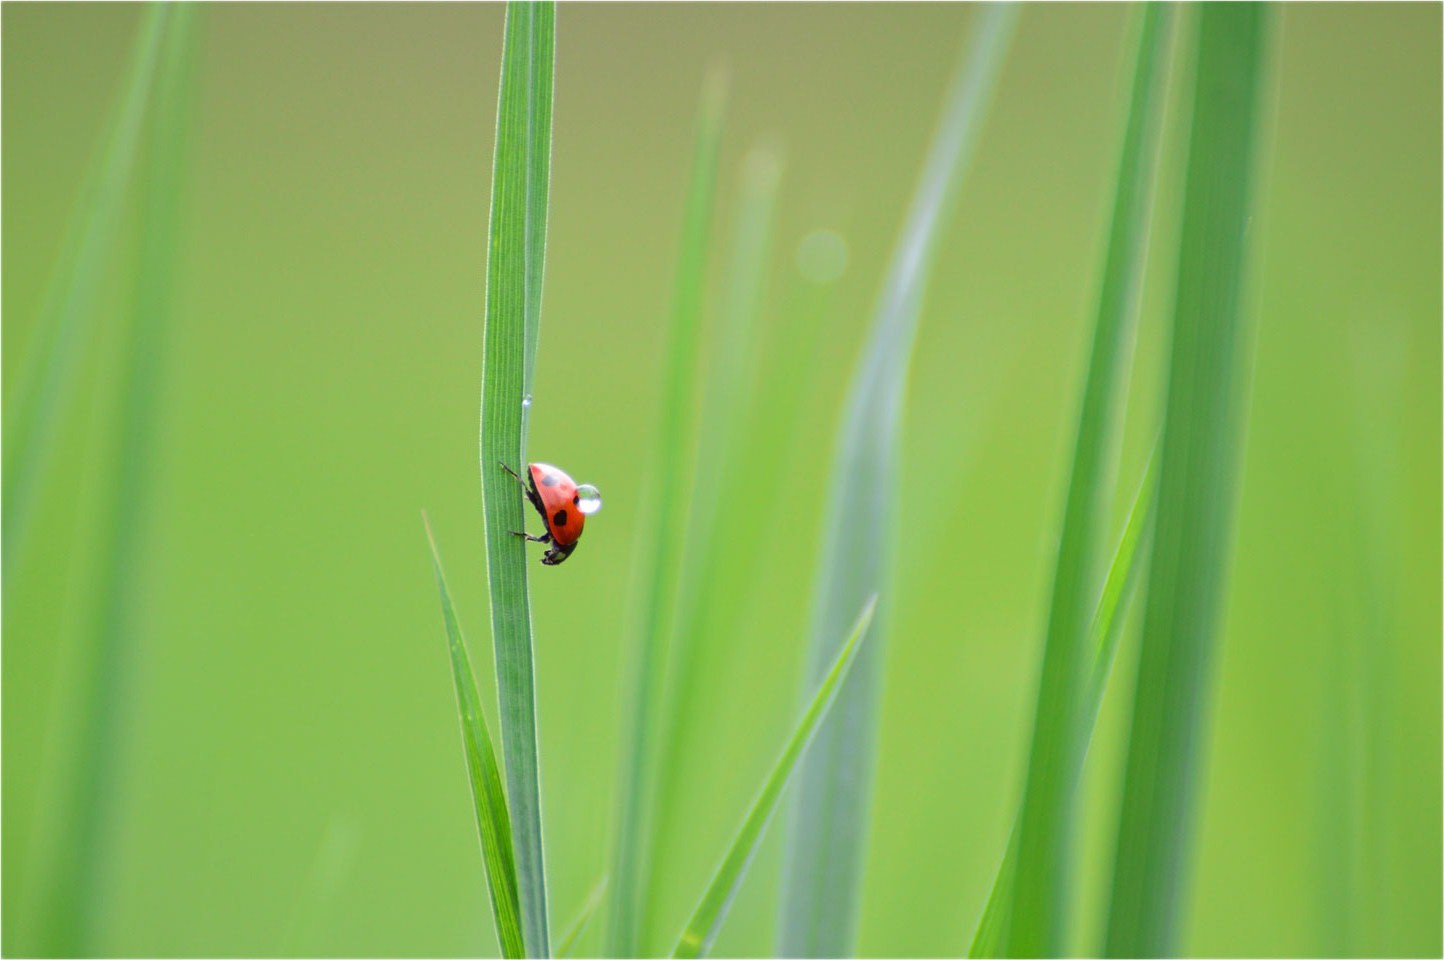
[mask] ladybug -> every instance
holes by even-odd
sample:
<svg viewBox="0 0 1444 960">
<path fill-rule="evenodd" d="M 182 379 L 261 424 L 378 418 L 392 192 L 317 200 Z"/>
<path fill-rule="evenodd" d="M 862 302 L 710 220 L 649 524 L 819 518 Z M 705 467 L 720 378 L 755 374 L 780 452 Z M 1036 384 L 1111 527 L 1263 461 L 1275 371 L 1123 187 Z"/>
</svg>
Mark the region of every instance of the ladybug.
<svg viewBox="0 0 1444 960">
<path fill-rule="evenodd" d="M 553 544 L 540 559 L 544 565 L 559 565 L 570 556 L 582 534 L 586 516 L 601 509 L 601 497 L 594 486 L 576 484 L 568 474 L 556 467 L 545 463 L 528 463 L 528 476 L 525 480 L 503 462 L 502 467 L 518 481 L 528 499 L 543 519 L 547 532 L 541 536 L 533 536 L 521 531 L 512 531 L 513 535 L 524 537 L 528 541 Z"/>
</svg>

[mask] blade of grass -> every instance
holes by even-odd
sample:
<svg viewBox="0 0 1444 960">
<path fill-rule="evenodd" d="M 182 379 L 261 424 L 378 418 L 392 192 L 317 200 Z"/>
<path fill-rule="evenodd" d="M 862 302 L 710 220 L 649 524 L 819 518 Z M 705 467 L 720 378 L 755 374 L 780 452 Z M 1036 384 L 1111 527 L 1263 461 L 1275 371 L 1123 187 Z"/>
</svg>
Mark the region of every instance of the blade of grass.
<svg viewBox="0 0 1444 960">
<path fill-rule="evenodd" d="M 422 516 L 432 557 L 449 649 L 463 742 L 498 942 L 504 958 L 520 958 L 526 955 L 519 911 L 516 866 L 507 800 L 464 639 L 457 620 L 438 551 L 428 519 L 423 511 Z"/>
<path fill-rule="evenodd" d="M 559 941 L 555 956 L 559 958 L 570 957 L 579 939 L 588 927 L 602 901 L 608 885 L 608 877 L 604 875 L 594 886 L 588 895 L 578 915 Z"/>
<path fill-rule="evenodd" d="M 524 541 L 510 532 L 525 530 L 521 490 L 501 464 L 520 470 L 525 465 L 525 399 L 529 396 L 538 340 L 545 254 L 552 129 L 556 4 L 512 2 L 507 9 L 492 180 L 481 408 L 480 457 L 493 642 L 500 708 L 500 726 L 511 814 L 519 902 L 527 956 L 544 957 L 550 953 L 537 750 L 536 692 Z"/>
<path fill-rule="evenodd" d="M 89 332 L 96 319 L 95 297 L 105 261 L 111 257 L 138 153 L 138 148 L 171 5 L 156 3 L 147 7 L 137 36 L 128 79 L 72 215 L 57 265 L 40 306 L 35 339 L 16 387 L 7 399 L 3 438 L 3 477 L 0 481 L 0 554 L 3 558 L 3 591 L 8 595 L 31 516 L 34 500 L 66 405 L 72 395 L 70 383 L 91 338 Z"/>
<path fill-rule="evenodd" d="M 1138 487 L 1121 537 L 1107 572 L 1100 596 L 1089 626 L 1087 648 L 1091 653 L 1092 667 L 1085 710 L 1090 717 L 1088 732 L 1090 736 L 1102 702 L 1112 665 L 1122 621 L 1120 613 L 1136 582 L 1135 572 L 1140 568 L 1134 563 L 1139 546 L 1153 522 L 1157 483 L 1157 447 L 1156 443 Z"/>
<path fill-rule="evenodd" d="M 697 131 L 692 172 L 684 222 L 661 409 L 656 480 L 648 499 L 655 507 L 642 548 L 650 552 L 642 562 L 643 601 L 632 670 L 631 713 L 624 736 L 616 844 L 612 874 L 614 882 L 607 954 L 621 958 L 639 955 L 640 933 L 646 925 L 644 894 L 654 838 L 652 813 L 656 783 L 656 746 L 653 740 L 664 695 L 663 684 L 676 599 L 682 537 L 676 531 L 686 529 L 687 452 L 692 449 L 690 425 L 695 401 L 698 334 L 704 294 L 704 280 L 720 146 L 724 89 L 722 75 L 714 71 L 705 83 Z"/>
<path fill-rule="evenodd" d="M 774 766 L 678 940 L 671 956 L 678 958 L 702 957 L 709 952 L 778 804 L 782 793 L 796 765 L 814 738 L 822 721 L 835 701 L 871 623 L 877 606 L 875 594 L 861 611 L 778 760 Z"/>
<path fill-rule="evenodd" d="M 1151 459 L 1137 490 L 1089 626 L 1087 647 L 1091 651 L 1093 664 L 1087 697 L 1088 737 L 1089 741 L 1102 704 L 1108 676 L 1111 671 L 1123 622 L 1122 613 L 1134 590 L 1140 565 L 1135 563 L 1144 534 L 1151 520 L 1156 483 L 1156 456 Z M 1018 858 L 1019 823 L 1016 818 L 1003 859 L 996 875 L 968 953 L 973 958 L 1003 956 Z M 1087 751 L 1078 757 L 1080 768 Z"/>
<path fill-rule="evenodd" d="M 973 152 L 1018 13 L 1010 3 L 981 6 L 968 58 L 952 87 L 878 305 L 869 340 L 853 381 L 833 463 L 813 620 L 809 674 L 814 683 L 831 663 L 851 617 L 869 595 L 882 593 L 891 553 L 898 488 L 896 474 L 899 423 L 920 307 L 942 223 Z M 778 951 L 783 956 L 847 956 L 853 953 L 869 807 L 886 618 L 884 607 L 871 629 L 877 632 L 840 695 L 837 708 L 804 762 L 788 834 Z"/>
<path fill-rule="evenodd" d="M 73 402 L 72 380 L 94 336 L 97 288 L 118 240 L 122 212 L 136 161 L 172 5 L 155 3 L 145 7 L 133 46 L 130 67 L 70 215 L 57 260 L 38 309 L 34 341 L 6 401 L 0 477 L 0 556 L 0 591 L 7 601 L 17 580 L 40 480 L 59 436 L 66 407 Z M 57 944 L 66 936 L 60 932 L 75 910 L 75 818 L 83 803 L 85 773 L 75 758 L 84 753 L 83 732 L 44 760 L 42 809 L 51 811 L 38 817 L 30 839 L 38 869 L 29 899 L 33 902 L 13 928 L 18 942 Z M 86 687 L 94 685 L 97 668 L 88 663 L 94 648 L 79 651 L 75 666 L 61 665 L 62 674 L 78 671 L 75 700 L 83 715 L 92 703 Z"/>
<path fill-rule="evenodd" d="M 730 658 L 737 622 L 768 587 L 768 565 L 758 563 L 758 552 L 767 541 L 769 532 L 791 524 L 795 498 L 779 494 L 776 468 L 809 434 L 809 407 L 814 405 L 821 366 L 816 362 L 818 338 L 823 338 L 845 262 L 845 246 L 814 278 L 800 272 L 791 276 L 774 321 L 767 324 L 770 335 L 757 347 L 765 368 L 757 373 L 759 390 L 746 415 L 725 496 L 738 502 L 763 503 L 763 508 L 728 513 L 727 535 L 718 542 L 720 555 L 715 578 L 737 586 L 728 590 L 709 592 L 702 600 L 708 609 L 696 614 L 696 622 L 706 625 L 709 644 L 722 642 L 723 655 Z M 680 770 L 664 766 L 668 778 L 686 778 Z M 839 236 L 832 234 L 838 245 L 844 244 Z"/>
<path fill-rule="evenodd" d="M 113 434 L 116 446 L 113 474 L 106 478 L 97 535 L 96 599 L 82 665 L 77 777 L 71 802 L 73 813 L 58 862 L 45 951 L 61 956 L 94 954 L 94 919 L 102 909 L 102 881 L 111 851 L 112 812 L 125 740 L 127 694 L 137 623 L 136 596 L 150 506 L 150 481 L 155 449 L 155 417 L 171 315 L 191 102 L 196 6 L 179 5 L 167 16 L 157 69 L 146 166 L 143 172 L 139 247 L 131 321 L 120 359 L 120 375 Z"/>
<path fill-rule="evenodd" d="M 737 223 L 728 264 L 726 300 L 712 352 L 717 358 L 710 373 L 699 433 L 708 440 L 699 451 L 687 544 L 688 556 L 679 579 L 677 627 L 673 641 L 671 679 L 661 737 L 649 862 L 643 871 L 648 880 L 645 903 L 656 904 L 667 880 L 662 867 L 662 851 L 672 848 L 683 786 L 696 778 L 692 762 L 705 761 L 690 750 L 699 699 L 703 640 L 716 635 L 716 616 L 735 602 L 736 596 L 710 588 L 720 581 L 726 548 L 737 540 L 738 530 L 729 520 L 729 536 L 718 537 L 717 523 L 724 494 L 737 490 L 740 431 L 753 390 L 758 322 L 781 164 L 773 152 L 757 148 L 743 162 Z M 639 933 L 644 949 L 650 945 L 658 918 L 653 912 L 650 926 Z"/>
<path fill-rule="evenodd" d="M 1078 424 L 1071 476 L 1065 506 L 1037 701 L 1032 745 L 1018 829 L 1018 855 L 1005 952 L 1015 956 L 1058 956 L 1063 950 L 1071 868 L 1075 788 L 1093 719 L 1086 705 L 1095 652 L 1088 645 L 1089 614 L 1096 595 L 1095 570 L 1100 555 L 1100 518 L 1106 515 L 1116 455 L 1117 424 L 1128 377 L 1138 299 L 1144 271 L 1151 194 L 1159 148 L 1167 70 L 1168 14 L 1164 5 L 1150 2 L 1141 8 L 1132 85 L 1115 190 L 1111 230 L 1104 262 L 1090 358 Z"/>
<path fill-rule="evenodd" d="M 1263 4 L 1202 5 L 1199 13 L 1197 69 L 1182 222 L 1169 386 L 1162 437 L 1157 528 L 1153 543 L 1131 734 L 1123 788 L 1112 894 L 1105 949 L 1109 956 L 1174 955 L 1185 873 L 1189 857 L 1194 784 L 1204 732 L 1207 683 L 1222 599 L 1238 471 L 1246 331 L 1242 305 L 1248 224 L 1264 74 L 1265 41 L 1269 11 Z"/>
</svg>

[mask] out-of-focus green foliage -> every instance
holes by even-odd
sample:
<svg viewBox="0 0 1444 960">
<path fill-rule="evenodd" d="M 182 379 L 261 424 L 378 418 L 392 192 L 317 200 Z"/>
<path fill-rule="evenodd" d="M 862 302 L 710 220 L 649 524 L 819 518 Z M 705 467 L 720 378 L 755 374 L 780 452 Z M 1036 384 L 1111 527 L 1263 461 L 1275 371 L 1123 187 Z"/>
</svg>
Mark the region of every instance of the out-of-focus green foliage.
<svg viewBox="0 0 1444 960">
<path fill-rule="evenodd" d="M 1087 646 L 1090 656 L 1084 711 L 1090 734 L 1097 718 L 1112 670 L 1125 616 L 1124 603 L 1135 591 L 1139 576 L 1138 550 L 1146 531 L 1151 528 L 1152 506 L 1156 482 L 1154 466 L 1156 460 L 1150 459 L 1148 470 L 1140 484 L 1124 528 L 1107 570 L 1097 603 L 1086 632 Z M 1006 954 L 1003 943 L 1011 917 L 1018 851 L 1018 826 L 1016 822 L 987 898 L 968 952 L 969 957 L 992 957 Z M 1081 766 L 1082 756 L 1075 761 Z"/>
<path fill-rule="evenodd" d="M 806 708 L 717 867 L 693 914 L 682 931 L 672 952 L 673 957 L 695 958 L 708 955 L 779 803 L 783 791 L 796 766 L 814 740 L 821 723 L 836 700 L 875 614 L 878 598 L 874 596 L 868 600 Z"/>
<path fill-rule="evenodd" d="M 1163 4 L 1150 3 L 1139 6 L 1137 50 L 1121 141 L 1119 165 L 1106 246 L 1101 262 L 1098 302 L 1059 539 L 1024 794 L 1010 847 L 1018 856 L 1008 865 L 1015 873 L 1009 905 L 1003 911 L 1009 923 L 1003 956 L 1048 956 L 1062 954 L 1073 878 L 1077 783 L 1097 712 L 1091 681 L 1099 668 L 1090 626 L 1101 595 L 1106 517 L 1116 471 L 1117 441 L 1134 347 L 1138 305 L 1144 278 L 1155 175 L 1162 136 L 1172 11 Z"/>
<path fill-rule="evenodd" d="M 1252 357 L 1254 328 L 1247 315 L 1247 280 L 1252 274 L 1248 227 L 1256 201 L 1263 108 L 1270 88 L 1267 55 L 1272 12 L 1264 5 L 1203 6 L 1197 21 L 1197 63 L 1183 206 L 1176 300 L 1172 318 L 1168 389 L 1160 445 L 1157 531 L 1152 547 L 1129 751 L 1120 807 L 1118 843 L 1105 951 L 1111 956 L 1177 955 L 1194 848 L 1194 829 L 1212 696 L 1213 659 L 1218 646 L 1240 470 L 1247 369 Z"/>
<path fill-rule="evenodd" d="M 653 480 L 646 486 L 651 514 L 640 547 L 635 639 L 629 648 L 631 661 L 624 687 L 633 702 L 624 709 L 614 869 L 615 882 L 606 954 L 631 957 L 645 952 L 645 922 L 651 914 L 647 888 L 655 847 L 655 800 L 659 782 L 658 759 L 660 725 L 665 722 L 666 672 L 673 648 L 673 632 L 692 485 L 693 410 L 697 394 L 699 360 L 698 351 L 725 101 L 725 79 L 714 70 L 705 84 L 697 124 L 686 207 L 680 239 L 675 293 L 665 333 L 667 348 L 663 390 L 660 394 Z"/>
<path fill-rule="evenodd" d="M 875 637 L 841 691 L 834 717 L 824 725 L 802 766 L 789 822 L 776 952 L 783 956 L 828 957 L 855 954 L 865 861 L 869 839 L 880 714 L 879 693 L 884 682 L 898 519 L 903 516 L 900 452 L 908 378 L 923 307 L 942 248 L 941 240 L 972 166 L 1016 27 L 1020 7 L 1008 2 L 981 7 L 960 68 L 948 86 L 934 133 L 878 297 L 876 309 L 841 411 L 827 476 L 819 476 L 818 504 L 823 508 L 808 658 L 808 677 L 821 677 L 828 668 L 854 608 L 870 596 L 880 596 L 881 613 L 870 628 Z"/>
<path fill-rule="evenodd" d="M 177 216 L 165 377 L 157 382 L 143 534 L 128 567 L 133 669 L 115 714 L 124 725 L 104 806 L 111 854 L 92 865 L 95 951 L 131 955 L 475 955 L 493 949 L 471 799 L 459 779 L 453 682 L 438 650 L 436 595 L 415 524 L 424 505 L 447 546 L 447 581 L 477 658 L 486 656 L 486 561 L 475 470 L 480 327 L 504 8 L 498 5 L 234 5 L 207 7 L 197 35 L 193 137 Z M 786 155 L 749 387 L 754 406 L 734 441 L 742 469 L 718 482 L 717 623 L 704 624 L 688 750 L 707 762 L 681 781 L 653 930 L 681 930 L 797 715 L 807 631 L 838 414 L 957 53 L 979 10 L 965 5 L 568 5 L 559 10 L 543 344 L 537 356 L 526 452 L 602 489 L 607 504 L 563 567 L 529 566 L 548 893 L 558 919 L 572 917 L 610 866 L 636 553 L 657 505 L 648 501 L 697 100 L 707 68 L 722 59 L 732 76 L 712 241 L 730 237 L 742 158 L 760 141 Z M 1200 769 L 1194 863 L 1178 930 L 1179 951 L 1200 955 L 1439 954 L 1440 878 L 1440 15 L 1437 5 L 1292 5 L 1276 10 L 1267 139 L 1251 226 L 1255 341 L 1237 509 Z M 1117 152 L 1118 94 L 1130 14 L 1126 7 L 1054 5 L 1025 11 L 921 311 L 902 427 L 888 655 L 856 947 L 861 955 L 953 956 L 966 951 L 1014 821 Z M 3 951 L 35 950 L 40 869 L 78 732 L 71 678 L 97 596 L 98 525 L 117 489 L 97 466 L 114 416 L 121 328 L 104 321 L 75 374 L 37 495 L 22 576 L 7 585 L 3 629 Z M 131 5 L 3 6 L 3 379 L 7 422 L 74 205 L 123 87 L 145 10 Z M 1139 624 L 1134 603 L 1082 773 L 1073 953 L 1103 943 Z M 1147 278 L 1118 476 L 1140 477 L 1162 416 L 1172 269 L 1160 264 Z M 775 944 L 782 847 L 776 830 L 762 841 L 712 952 L 761 956 Z M 120 317 L 135 301 L 137 192 L 93 292 L 98 318 Z M 1168 135 L 1154 242 L 1177 247 L 1183 142 Z M 712 271 L 703 298 L 701 376 L 708 374 L 727 278 Z M 574 943 L 576 956 L 600 953 L 606 924 L 594 919 Z M 1121 483 L 1103 529 L 1120 530 L 1134 489 Z M 496 732 L 494 677 L 480 670 L 478 695 Z"/>
</svg>

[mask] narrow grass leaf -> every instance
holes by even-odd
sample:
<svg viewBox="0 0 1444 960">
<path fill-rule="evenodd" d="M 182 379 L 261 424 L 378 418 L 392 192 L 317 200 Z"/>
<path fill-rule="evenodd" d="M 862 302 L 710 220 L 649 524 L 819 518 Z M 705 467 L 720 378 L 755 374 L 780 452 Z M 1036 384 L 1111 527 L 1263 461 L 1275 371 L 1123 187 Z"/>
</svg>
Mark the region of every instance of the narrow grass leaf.
<svg viewBox="0 0 1444 960">
<path fill-rule="evenodd" d="M 0 501 L 4 591 L 8 594 L 39 486 L 67 402 L 73 393 L 70 383 L 91 338 L 91 330 L 97 320 L 95 297 L 107 260 L 112 257 L 135 164 L 166 25 L 174 10 L 171 5 L 158 3 L 145 8 L 130 67 L 118 104 L 79 196 L 37 318 L 36 333 L 17 384 L 6 399 Z"/>
<path fill-rule="evenodd" d="M 1192 808 L 1203 741 L 1212 651 L 1219 622 L 1237 482 L 1247 333 L 1242 304 L 1256 144 L 1265 81 L 1264 60 L 1270 8 L 1260 4 L 1203 5 L 1199 8 L 1197 69 L 1182 220 L 1169 382 L 1161 442 L 1157 524 L 1151 555 L 1131 736 L 1125 772 L 1105 952 L 1111 956 L 1165 956 L 1174 954 L 1192 835 Z"/>
<path fill-rule="evenodd" d="M 671 679 L 666 695 L 667 708 L 661 732 L 650 862 L 644 871 L 649 880 L 645 903 L 656 904 L 667 881 L 662 852 L 674 846 L 674 830 L 682 828 L 679 808 L 682 789 L 702 772 L 696 766 L 707 762 L 691 749 L 702 682 L 703 643 L 726 632 L 717 622 L 735 608 L 736 596 L 715 588 L 722 580 L 727 551 L 741 536 L 735 521 L 728 519 L 728 535 L 719 537 L 718 522 L 724 497 L 736 493 L 742 463 L 741 432 L 754 392 L 759 318 L 781 169 L 780 159 L 770 150 L 754 149 L 744 161 L 735 229 L 727 266 L 724 306 L 709 353 L 716 358 L 710 367 L 699 432 L 707 441 L 699 448 L 687 543 L 688 553 L 678 587 L 678 614 L 671 654 Z M 648 929 L 641 931 L 642 943 L 648 945 L 658 918 L 654 912 Z"/>
<path fill-rule="evenodd" d="M 1149 3 L 1141 8 L 1134 73 L 1114 197 L 1111 229 L 1103 266 L 1090 361 L 1084 389 L 1058 552 L 1018 840 L 1018 857 L 1005 953 L 1018 956 L 1057 956 L 1063 949 L 1071 867 L 1075 788 L 1093 719 L 1086 707 L 1095 654 L 1088 644 L 1089 617 L 1096 599 L 1095 570 L 1100 557 L 1101 517 L 1106 516 L 1115 464 L 1117 424 L 1128 377 L 1139 290 L 1143 279 L 1151 193 L 1159 148 L 1167 70 L 1168 15 L 1163 4 Z"/>
<path fill-rule="evenodd" d="M 972 155 L 1018 14 L 1011 4 L 991 4 L 978 8 L 975 33 L 962 71 L 952 86 L 878 304 L 870 336 L 852 383 L 830 475 L 810 648 L 810 678 L 816 683 L 833 660 L 850 619 L 868 596 L 882 592 L 890 560 L 899 490 L 897 480 L 898 437 L 907 377 L 921 303 L 942 225 Z M 866 840 L 887 613 L 884 606 L 871 629 L 876 631 L 802 768 L 789 832 L 777 953 L 786 956 L 849 956 L 853 951 Z"/>
<path fill-rule="evenodd" d="M 492 628 L 504 759 L 511 810 L 519 905 L 528 956 L 543 957 L 550 953 L 541 819 L 534 664 L 524 541 L 511 532 L 525 530 L 521 489 L 502 464 L 519 471 L 525 466 L 525 400 L 529 394 L 538 338 L 545 254 L 552 129 L 556 4 L 513 2 L 507 7 L 492 182 L 482 383 L 480 457 Z"/>
<path fill-rule="evenodd" d="M 577 916 L 559 941 L 554 955 L 559 958 L 566 958 L 572 956 L 578 942 L 590 924 L 600 906 L 608 885 L 608 876 L 603 876 L 592 888 Z"/>
<path fill-rule="evenodd" d="M 863 608 L 744 820 L 741 827 L 716 870 L 694 913 L 681 934 L 672 954 L 676 958 L 701 957 L 709 952 L 777 806 L 782 793 L 796 765 L 814 738 L 820 724 L 835 701 L 873 619 L 877 604 L 876 595 Z"/>
<path fill-rule="evenodd" d="M 150 490 L 156 444 L 156 414 L 173 308 L 175 263 L 179 247 L 180 201 L 185 183 L 197 6 L 179 5 L 167 17 L 158 61 L 144 172 L 141 178 L 139 248 L 129 326 L 119 360 L 120 372 L 113 425 L 114 463 L 111 475 L 102 479 L 105 495 L 96 536 L 96 598 L 82 662 L 78 756 L 71 821 L 57 863 L 55 899 L 49 915 L 48 952 L 59 955 L 95 954 L 94 920 L 104 908 L 102 879 L 112 851 L 113 799 L 117 793 L 128 715 L 126 709 L 138 618 L 136 600 L 152 499 Z"/>
<path fill-rule="evenodd" d="M 1090 738 L 1105 692 L 1123 622 L 1121 611 L 1139 579 L 1134 573 L 1142 568 L 1134 562 L 1146 533 L 1152 529 L 1157 483 L 1157 444 L 1139 483 L 1121 536 L 1108 569 L 1087 633 L 1087 648 L 1091 653 L 1091 672 L 1085 709 L 1088 720 L 1087 733 Z"/>
<path fill-rule="evenodd" d="M 526 955 L 518 905 L 517 881 L 510 815 L 490 733 L 487 727 L 465 642 L 455 614 L 436 543 L 428 520 L 423 512 L 423 520 L 431 552 L 448 643 L 466 761 L 498 941 L 504 958 L 520 958 Z"/>
<path fill-rule="evenodd" d="M 724 86 L 720 73 L 712 72 L 704 88 L 682 235 L 675 297 L 670 326 L 655 475 L 648 499 L 653 506 L 649 535 L 643 538 L 641 619 L 633 655 L 630 717 L 623 738 L 623 753 L 613 871 L 614 885 L 607 954 L 622 957 L 639 955 L 653 836 L 657 749 L 654 738 L 663 705 L 665 669 L 674 614 L 683 538 L 676 533 L 686 527 L 689 452 L 692 448 L 692 414 L 696 400 L 698 341 L 721 136 Z"/>
<path fill-rule="evenodd" d="M 1122 614 L 1138 580 L 1137 572 L 1141 567 L 1135 560 L 1153 514 L 1156 457 L 1151 457 L 1145 474 L 1138 487 L 1122 533 L 1107 572 L 1101 594 L 1097 601 L 1088 631 L 1088 648 L 1092 653 L 1092 669 L 1086 711 L 1089 721 L 1087 734 L 1090 740 L 1102 703 L 1108 677 L 1112 668 L 1123 621 Z M 1007 933 L 1018 855 L 1019 825 L 1016 819 L 1003 858 L 996 875 L 968 953 L 973 958 L 1005 956 L 1004 939 Z"/>
</svg>

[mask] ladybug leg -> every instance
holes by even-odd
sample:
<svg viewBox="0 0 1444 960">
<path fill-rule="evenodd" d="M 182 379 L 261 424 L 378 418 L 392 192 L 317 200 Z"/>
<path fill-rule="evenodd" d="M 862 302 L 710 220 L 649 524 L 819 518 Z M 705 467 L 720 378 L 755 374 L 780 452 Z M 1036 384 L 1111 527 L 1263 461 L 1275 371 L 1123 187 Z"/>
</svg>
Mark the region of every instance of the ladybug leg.
<svg viewBox="0 0 1444 960">
<path fill-rule="evenodd" d="M 538 495 L 530 485 L 504 462 L 498 461 L 500 466 L 518 482 L 527 498 L 540 515 L 545 519 L 546 513 Z"/>
<path fill-rule="evenodd" d="M 510 531 L 511 535 L 522 537 L 531 542 L 546 543 L 550 543 L 551 539 L 550 534 L 544 534 L 541 536 L 535 536 L 519 531 Z"/>
</svg>

